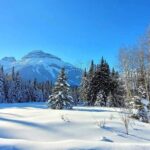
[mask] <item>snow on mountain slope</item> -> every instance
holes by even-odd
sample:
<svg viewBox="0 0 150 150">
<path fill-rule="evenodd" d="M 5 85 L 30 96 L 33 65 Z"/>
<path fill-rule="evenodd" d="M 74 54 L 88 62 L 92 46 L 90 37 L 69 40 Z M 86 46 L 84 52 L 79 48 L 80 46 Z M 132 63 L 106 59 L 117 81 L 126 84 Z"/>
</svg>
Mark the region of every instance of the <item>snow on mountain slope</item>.
<svg viewBox="0 0 150 150">
<path fill-rule="evenodd" d="M 132 119 L 129 129 L 129 135 L 125 135 L 125 130 L 120 117 L 118 109 L 109 108 L 93 107 L 76 107 L 72 110 L 54 110 L 48 109 L 44 103 L 23 103 L 19 104 L 0 104 L 0 149 L 3 150 L 5 149 L 10 150 L 128 150 L 150 150 L 150 124 L 146 124 Z M 100 127 L 99 123 L 105 121 L 106 122 L 104 127 Z"/>
<path fill-rule="evenodd" d="M 39 50 L 37 50 L 31 52 L 22 58 L 21 60 L 17 61 L 12 57 L 6 57 L 0 60 L 0 65 L 3 65 L 7 73 L 10 73 L 12 69 L 13 65 L 14 66 L 16 71 L 19 71 L 24 80 L 32 80 L 35 78 L 39 81 L 44 81 L 48 80 L 55 81 L 58 74 L 61 68 L 64 67 L 66 70 L 68 76 L 68 80 L 71 85 L 79 85 L 81 77 L 82 72 L 81 69 L 77 68 L 74 66 L 61 60 L 61 59 L 55 56 L 44 52 Z"/>
</svg>

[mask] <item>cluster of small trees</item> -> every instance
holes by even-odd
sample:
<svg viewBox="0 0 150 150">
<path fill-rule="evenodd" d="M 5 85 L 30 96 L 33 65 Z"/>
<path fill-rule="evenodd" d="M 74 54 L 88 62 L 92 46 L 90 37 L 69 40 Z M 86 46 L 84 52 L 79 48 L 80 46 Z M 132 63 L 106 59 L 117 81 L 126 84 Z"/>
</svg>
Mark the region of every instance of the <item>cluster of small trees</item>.
<svg viewBox="0 0 150 150">
<path fill-rule="evenodd" d="M 145 122 L 148 122 L 149 120 L 149 116 L 148 116 L 150 108 L 150 30 L 148 30 L 141 39 L 135 46 L 131 47 L 127 47 L 121 48 L 119 54 L 119 58 L 120 70 L 122 74 L 122 78 L 124 79 L 126 92 L 126 98 L 128 99 L 128 103 L 131 108 L 138 110 L 135 112 L 133 112 L 133 117 L 134 117 L 141 120 Z"/>
<path fill-rule="evenodd" d="M 120 77 L 118 72 L 113 69 L 110 72 L 110 68 L 108 63 L 102 57 L 100 64 L 97 65 L 96 66 L 92 60 L 90 68 L 88 72 L 85 70 L 83 74 L 80 90 L 80 97 L 81 99 L 86 101 L 90 106 L 97 105 L 101 106 L 118 107 L 123 107 L 125 104 L 125 91 L 124 84 L 121 78 Z"/>
<path fill-rule="evenodd" d="M 16 69 L 12 68 L 12 72 L 11 75 L 5 74 L 5 73 L 2 66 L 0 69 L 0 103 L 7 103 L 24 102 L 40 102 L 48 100 L 48 98 L 51 92 L 52 86 L 52 85 L 49 81 L 42 83 L 38 83 L 36 79 L 33 81 L 23 81 L 19 74 L 19 72 L 15 72 L 15 70 Z"/>
</svg>

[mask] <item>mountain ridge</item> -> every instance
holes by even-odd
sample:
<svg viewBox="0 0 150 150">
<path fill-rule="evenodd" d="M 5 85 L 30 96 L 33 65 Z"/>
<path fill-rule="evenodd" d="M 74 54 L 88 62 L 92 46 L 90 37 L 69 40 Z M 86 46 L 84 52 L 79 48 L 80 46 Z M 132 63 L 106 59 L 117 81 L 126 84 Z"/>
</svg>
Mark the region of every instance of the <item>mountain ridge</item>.
<svg viewBox="0 0 150 150">
<path fill-rule="evenodd" d="M 71 64 L 64 61 L 60 58 L 56 56 L 45 52 L 41 50 L 35 50 L 30 52 L 24 56 L 19 60 L 17 60 L 13 57 L 5 57 L 1 59 L 0 60 L 0 65 L 3 66 L 6 73 L 10 74 L 13 66 L 17 72 L 18 70 L 21 76 L 24 80 L 32 80 L 36 78 L 39 82 L 41 82 L 49 80 L 53 82 L 55 82 L 59 72 L 61 68 L 65 68 L 68 78 L 68 82 L 72 85 L 79 85 L 80 83 L 82 71 L 80 68 L 78 68 Z"/>
</svg>

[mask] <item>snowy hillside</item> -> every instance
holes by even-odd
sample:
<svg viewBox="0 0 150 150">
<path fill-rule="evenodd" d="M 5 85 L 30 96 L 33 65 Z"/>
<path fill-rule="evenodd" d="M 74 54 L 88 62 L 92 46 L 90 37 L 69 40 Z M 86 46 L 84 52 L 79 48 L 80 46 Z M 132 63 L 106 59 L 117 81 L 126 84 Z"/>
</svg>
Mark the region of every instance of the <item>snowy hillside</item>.
<svg viewBox="0 0 150 150">
<path fill-rule="evenodd" d="M 129 135 L 126 135 L 124 127 L 120 118 L 119 110 L 111 108 L 89 107 L 75 107 L 74 110 L 55 110 L 47 109 L 44 103 L 26 103 L 22 104 L 0 104 L 0 149 L 15 150 L 68 150 L 66 149 L 73 150 L 92 150 L 90 149 L 97 150 L 150 150 L 150 124 L 146 124 L 138 121 L 132 120 L 130 126 L 129 131 Z"/>
<path fill-rule="evenodd" d="M 55 56 L 44 52 L 39 50 L 37 50 L 31 52 L 22 58 L 21 60 L 17 61 L 12 57 L 4 57 L 4 58 L 0 60 L 0 65 L 3 65 L 7 73 L 11 73 L 12 67 L 14 66 L 16 71 L 19 71 L 24 80 L 32 80 L 36 78 L 39 81 L 44 81 L 48 80 L 55 81 L 56 78 L 61 68 L 64 67 L 66 70 L 68 77 L 68 82 L 72 85 L 79 85 L 81 76 L 81 69 L 77 68 L 74 66 L 61 60 L 61 59 Z"/>
</svg>

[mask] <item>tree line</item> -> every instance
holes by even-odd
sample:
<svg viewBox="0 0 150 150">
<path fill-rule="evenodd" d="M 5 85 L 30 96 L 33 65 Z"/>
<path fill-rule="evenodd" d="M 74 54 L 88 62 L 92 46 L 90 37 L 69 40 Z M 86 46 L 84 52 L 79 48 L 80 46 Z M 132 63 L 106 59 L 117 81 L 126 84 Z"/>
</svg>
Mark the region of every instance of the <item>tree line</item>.
<svg viewBox="0 0 150 150">
<path fill-rule="evenodd" d="M 6 74 L 3 68 L 3 66 L 1 66 L 0 69 L 0 103 L 13 103 L 32 102 L 47 102 L 49 98 L 49 97 L 52 93 L 54 87 L 54 83 L 53 82 L 49 80 L 44 82 L 38 82 L 37 79 L 25 81 L 26 80 L 23 80 L 19 73 L 20 72 L 15 71 L 15 68 L 13 67 L 11 72 L 10 74 Z M 76 86 L 71 86 L 69 92 L 73 98 L 75 106 L 78 102 L 79 98 L 78 87 Z"/>
<path fill-rule="evenodd" d="M 15 72 L 15 68 L 13 66 L 11 74 L 9 75 L 5 73 L 3 67 L 0 67 L 0 103 L 13 103 L 30 102 L 43 102 L 47 100 L 51 92 L 52 88 L 52 84 L 50 81 L 42 82 L 44 83 L 39 83 L 36 79 L 32 81 L 24 81 L 21 77 L 19 73 L 20 72 Z"/>
</svg>

